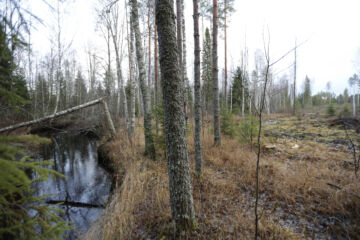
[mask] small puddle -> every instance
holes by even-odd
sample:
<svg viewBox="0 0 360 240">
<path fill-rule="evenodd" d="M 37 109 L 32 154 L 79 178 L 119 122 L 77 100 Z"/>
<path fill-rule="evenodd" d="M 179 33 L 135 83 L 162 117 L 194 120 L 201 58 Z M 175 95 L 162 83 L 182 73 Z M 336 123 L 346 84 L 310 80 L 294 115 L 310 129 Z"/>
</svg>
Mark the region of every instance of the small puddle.
<svg viewBox="0 0 360 240">
<path fill-rule="evenodd" d="M 102 207 L 105 206 L 110 192 L 111 181 L 111 177 L 98 163 L 96 140 L 80 135 L 59 134 L 52 137 L 52 144 L 43 147 L 40 159 L 50 159 L 54 160 L 54 164 L 51 168 L 63 174 L 66 178 L 55 177 L 56 179 L 50 178 L 48 182 L 40 182 L 36 184 L 37 194 L 41 195 L 48 194 L 52 194 L 45 200 L 50 204 L 62 202 L 66 204 L 58 206 L 65 212 L 59 214 L 62 218 L 73 223 L 76 229 L 67 234 L 66 239 L 76 239 L 79 233 L 83 233 L 88 230 L 92 222 L 98 218 L 102 211 Z"/>
</svg>

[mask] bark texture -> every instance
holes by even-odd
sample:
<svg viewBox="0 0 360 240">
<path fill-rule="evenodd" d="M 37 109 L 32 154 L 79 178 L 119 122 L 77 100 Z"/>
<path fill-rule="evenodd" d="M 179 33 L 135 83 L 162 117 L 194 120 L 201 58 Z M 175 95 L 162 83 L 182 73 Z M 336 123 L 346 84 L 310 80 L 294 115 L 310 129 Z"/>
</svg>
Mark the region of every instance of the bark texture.
<svg viewBox="0 0 360 240">
<path fill-rule="evenodd" d="M 212 53 L 213 61 L 212 69 L 213 77 L 213 100 L 214 122 L 214 141 L 215 145 L 220 145 L 221 143 L 220 128 L 220 114 L 219 97 L 218 76 L 218 58 L 217 49 L 218 27 L 218 9 L 217 0 L 213 0 L 213 50 L 212 48 L 213 55 Z"/>
<path fill-rule="evenodd" d="M 201 176 L 202 170 L 202 151 L 201 128 L 201 95 L 200 72 L 200 50 L 199 21 L 198 4 L 198 0 L 193 0 L 193 7 L 194 29 L 194 43 L 195 47 L 194 52 L 194 98 L 194 105 L 195 114 L 194 112 L 195 124 L 195 132 L 194 136 L 195 148 L 195 166 L 197 174 Z"/>
<path fill-rule="evenodd" d="M 171 207 L 173 220 L 175 221 L 177 231 L 188 230 L 194 228 L 194 211 L 191 182 L 190 175 L 187 148 L 185 119 L 185 115 L 183 111 L 183 82 L 181 78 L 175 28 L 175 18 L 173 4 L 173 0 L 157 0 L 156 15 L 156 20 L 158 32 L 159 48 L 161 75 L 161 82 L 163 91 L 166 141 L 170 194 Z"/>
<path fill-rule="evenodd" d="M 131 8 L 131 20 L 132 28 L 134 32 L 135 36 L 136 54 L 139 72 L 139 79 L 142 97 L 143 98 L 144 120 L 145 144 L 145 154 L 149 156 L 153 159 L 155 159 L 155 149 L 153 139 L 152 130 L 151 115 L 150 98 L 148 88 L 146 81 L 146 72 L 145 67 L 143 50 L 141 40 L 141 35 L 140 31 L 139 22 L 138 7 L 137 0 L 130 0 Z"/>
</svg>

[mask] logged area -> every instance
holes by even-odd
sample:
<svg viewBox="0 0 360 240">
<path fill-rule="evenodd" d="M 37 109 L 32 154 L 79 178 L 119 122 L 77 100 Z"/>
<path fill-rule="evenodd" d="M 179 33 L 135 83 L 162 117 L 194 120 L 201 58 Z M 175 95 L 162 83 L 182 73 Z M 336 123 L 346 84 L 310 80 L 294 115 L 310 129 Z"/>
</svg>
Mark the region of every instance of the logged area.
<svg viewBox="0 0 360 240">
<path fill-rule="evenodd" d="M 358 226 L 360 215 L 360 184 L 354 170 L 353 154 L 349 140 L 342 125 L 333 125 L 334 119 L 312 115 L 299 119 L 290 115 L 266 116 L 263 142 L 261 146 L 262 156 L 260 167 L 259 226 L 261 239 L 356 239 L 360 234 Z M 196 230 L 185 238 L 192 239 L 250 239 L 254 234 L 254 225 L 256 149 L 243 140 L 242 135 L 224 136 L 221 147 L 213 147 L 210 126 L 205 126 L 203 133 L 204 170 L 201 177 L 196 176 L 194 163 L 191 166 L 193 193 L 197 224 Z M 121 239 L 167 239 L 172 237 L 172 229 L 169 196 L 169 186 L 167 172 L 167 163 L 164 155 L 159 155 L 156 162 L 148 162 L 142 155 L 144 146 L 140 144 L 131 145 L 125 141 L 125 133 L 118 132 L 115 139 L 105 145 L 110 157 L 118 169 L 119 186 L 104 214 L 88 233 L 89 239 L 111 239 L 117 236 Z M 189 149 L 189 159 L 194 159 L 194 146 L 193 137 L 191 133 L 188 137 Z M 244 121 L 241 117 L 233 120 L 238 132 Z M 348 134 L 354 136 L 356 129 L 349 127 Z M 135 139 L 141 139 L 139 130 L 135 135 Z"/>
</svg>

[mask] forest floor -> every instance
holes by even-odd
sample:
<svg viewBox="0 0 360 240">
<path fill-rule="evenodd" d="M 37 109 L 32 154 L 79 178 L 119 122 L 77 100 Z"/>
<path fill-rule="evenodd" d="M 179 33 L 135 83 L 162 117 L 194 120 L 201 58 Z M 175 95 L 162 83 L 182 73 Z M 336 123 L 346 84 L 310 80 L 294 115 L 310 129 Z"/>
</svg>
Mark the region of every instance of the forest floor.
<svg viewBox="0 0 360 240">
<path fill-rule="evenodd" d="M 360 183 L 354 172 L 353 158 L 348 139 L 343 127 L 332 124 L 333 119 L 310 115 L 301 119 L 284 115 L 273 115 L 265 119 L 260 169 L 260 231 L 261 239 L 357 239 L 360 235 Z M 194 147 L 193 136 L 189 134 L 188 141 L 189 157 L 191 165 L 193 193 L 198 229 L 190 235 L 182 237 L 186 239 L 253 239 L 254 231 L 255 179 L 256 149 L 248 143 L 240 142 L 237 137 L 231 138 L 223 136 L 221 147 L 214 147 L 211 126 L 206 126 L 203 132 L 203 147 L 204 169 L 201 179 L 194 175 Z M 158 150 L 157 161 L 151 161 L 143 156 L 144 142 L 142 130 L 138 128 L 132 145 L 128 140 L 125 133 L 120 131 L 114 139 L 104 144 L 115 166 L 119 184 L 103 215 L 87 233 L 86 239 L 172 239 L 172 230 L 166 158 L 163 151 Z M 355 140 L 356 133 L 354 129 L 349 129 L 348 134 Z"/>
</svg>

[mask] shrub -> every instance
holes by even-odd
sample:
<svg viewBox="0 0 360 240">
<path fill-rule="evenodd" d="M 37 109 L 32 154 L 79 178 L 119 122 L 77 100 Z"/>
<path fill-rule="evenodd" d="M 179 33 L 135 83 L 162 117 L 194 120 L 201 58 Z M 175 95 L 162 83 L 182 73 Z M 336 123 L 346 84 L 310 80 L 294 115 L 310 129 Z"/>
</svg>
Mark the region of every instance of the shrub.
<svg viewBox="0 0 360 240">
<path fill-rule="evenodd" d="M 351 111 L 349 105 L 350 104 L 345 103 L 342 108 L 340 112 L 339 113 L 339 117 L 347 117 L 351 116 Z"/>
<path fill-rule="evenodd" d="M 331 103 L 330 103 L 327 108 L 326 111 L 328 116 L 330 117 L 335 116 L 336 112 L 334 105 Z"/>
<path fill-rule="evenodd" d="M 251 144 L 253 144 L 253 140 L 257 138 L 258 134 L 258 132 L 259 122 L 257 118 L 253 116 L 249 116 L 241 121 L 240 120 L 239 129 L 239 141 L 242 142 L 247 142 Z"/>
<path fill-rule="evenodd" d="M 233 137 L 235 137 L 236 133 L 236 124 L 234 118 L 234 116 L 228 109 L 224 108 L 223 109 L 221 112 L 221 118 L 220 125 L 221 133 L 226 136 Z"/>
</svg>

